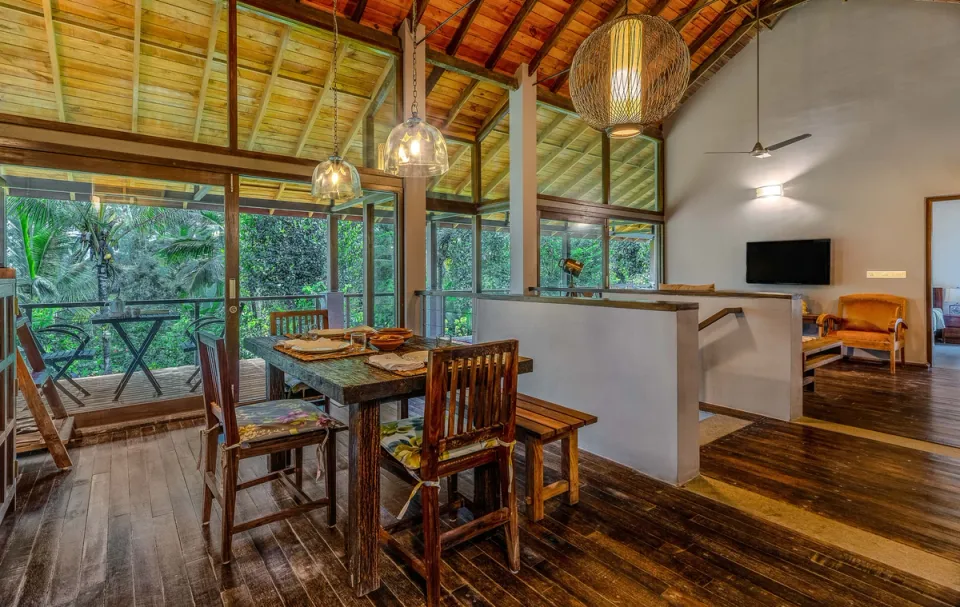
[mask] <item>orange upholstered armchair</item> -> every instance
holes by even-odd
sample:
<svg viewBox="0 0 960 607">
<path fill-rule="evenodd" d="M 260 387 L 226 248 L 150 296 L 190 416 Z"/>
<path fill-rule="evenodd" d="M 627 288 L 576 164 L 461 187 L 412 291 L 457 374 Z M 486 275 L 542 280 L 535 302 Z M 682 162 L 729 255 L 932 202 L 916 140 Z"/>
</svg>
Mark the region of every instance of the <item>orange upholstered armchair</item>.
<svg viewBox="0 0 960 607">
<path fill-rule="evenodd" d="M 901 364 L 905 364 L 905 332 L 907 328 L 905 317 L 907 302 L 906 298 L 883 294 L 856 294 L 839 297 L 838 315 L 823 314 L 817 319 L 821 335 L 828 335 L 840 338 L 845 346 L 869 350 L 882 350 L 890 353 L 890 374 L 896 374 L 896 359 L 899 352 Z"/>
</svg>

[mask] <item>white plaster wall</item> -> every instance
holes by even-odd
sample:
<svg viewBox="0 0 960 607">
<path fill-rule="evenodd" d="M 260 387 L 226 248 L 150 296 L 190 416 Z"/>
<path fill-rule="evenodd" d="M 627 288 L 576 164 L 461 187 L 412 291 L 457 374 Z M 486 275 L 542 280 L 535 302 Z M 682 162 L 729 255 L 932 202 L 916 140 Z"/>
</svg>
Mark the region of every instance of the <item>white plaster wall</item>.
<svg viewBox="0 0 960 607">
<path fill-rule="evenodd" d="M 597 415 L 599 422 L 580 431 L 579 447 L 669 483 L 679 484 L 694 478 L 699 471 L 698 414 L 699 377 L 695 309 L 675 312 L 522 301 L 480 299 L 474 308 L 477 342 L 513 338 L 520 340 L 520 354 L 534 358 L 534 373 L 521 375 L 519 391 Z"/>
<path fill-rule="evenodd" d="M 932 276 L 933 286 L 938 287 L 955 288 L 960 287 L 960 200 L 953 201 L 941 201 L 933 204 L 932 227 Z"/>
<path fill-rule="evenodd" d="M 754 142 L 755 42 L 742 51 L 685 104 L 666 128 L 667 281 L 716 284 L 720 289 L 759 289 L 745 283 L 745 242 L 757 240 L 832 238 L 834 265 L 832 286 L 788 288 L 810 300 L 814 311 L 834 311 L 839 295 L 861 292 L 884 292 L 909 297 L 907 358 L 912 361 L 925 361 L 924 340 L 928 321 L 924 306 L 925 292 L 924 197 L 960 193 L 960 5 L 906 0 L 870 0 L 864 1 L 812 0 L 788 13 L 773 30 L 761 34 L 762 141 L 768 145 L 809 131 L 814 137 L 761 160 L 744 155 L 703 155 L 707 151 L 749 150 Z M 786 195 L 780 199 L 755 199 L 754 187 L 783 182 Z M 906 270 L 907 279 L 866 279 L 866 270 Z"/>
<path fill-rule="evenodd" d="M 700 401 L 787 421 L 802 416 L 802 320 L 799 300 L 786 298 L 770 298 L 682 295 L 657 294 L 656 300 L 695 303 L 699 304 L 698 323 L 725 308 L 743 308 L 742 316 L 727 316 L 697 334 L 700 375 L 698 397 Z M 648 299 L 642 295 L 606 293 L 603 297 L 614 300 L 637 300 Z"/>
</svg>

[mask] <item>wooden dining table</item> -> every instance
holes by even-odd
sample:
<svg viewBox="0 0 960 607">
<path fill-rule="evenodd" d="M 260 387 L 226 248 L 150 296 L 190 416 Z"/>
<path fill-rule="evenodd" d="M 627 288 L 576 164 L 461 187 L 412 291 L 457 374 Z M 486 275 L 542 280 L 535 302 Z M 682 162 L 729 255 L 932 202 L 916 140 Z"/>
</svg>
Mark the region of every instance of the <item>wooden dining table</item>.
<svg viewBox="0 0 960 607">
<path fill-rule="evenodd" d="M 378 565 L 380 518 L 380 404 L 404 398 L 424 396 L 426 387 L 426 375 L 404 376 L 366 364 L 367 355 L 310 362 L 304 362 L 273 348 L 281 337 L 252 337 L 244 339 L 244 347 L 265 361 L 267 395 L 268 399 L 281 399 L 284 392 L 284 373 L 289 373 L 349 411 L 349 446 L 348 523 L 346 531 L 347 558 L 351 584 L 359 597 L 380 588 Z M 483 511 L 499 507 L 496 467 L 476 469 L 474 508 Z M 397 353 L 435 349 L 435 340 L 413 337 Z M 522 356 L 518 362 L 520 373 L 533 372 L 533 360 Z M 284 466 L 284 462 L 275 462 L 273 466 Z"/>
</svg>

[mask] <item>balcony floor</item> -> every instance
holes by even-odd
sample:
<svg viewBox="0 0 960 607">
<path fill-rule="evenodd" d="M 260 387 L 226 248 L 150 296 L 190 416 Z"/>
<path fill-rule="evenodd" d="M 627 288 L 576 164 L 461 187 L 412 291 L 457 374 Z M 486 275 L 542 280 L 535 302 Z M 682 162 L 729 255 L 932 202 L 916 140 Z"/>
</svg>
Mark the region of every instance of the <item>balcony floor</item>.
<svg viewBox="0 0 960 607">
<path fill-rule="evenodd" d="M 61 379 L 60 383 L 84 402 L 83 408 L 61 393 L 61 400 L 69 413 L 118 407 L 201 395 L 201 389 L 191 393 L 186 381 L 195 369 L 194 365 L 151 370 L 161 387 L 163 394 L 158 396 L 144 374 L 140 371 L 134 374 L 122 394 L 120 400 L 114 401 L 114 391 L 124 375 L 120 373 L 96 377 L 78 378 L 77 382 L 91 393 L 89 397 L 79 394 L 75 388 Z M 241 401 L 263 398 L 265 392 L 264 365 L 262 359 L 241 360 L 240 379 Z M 18 402 L 18 410 L 24 411 L 26 406 L 21 396 Z"/>
</svg>

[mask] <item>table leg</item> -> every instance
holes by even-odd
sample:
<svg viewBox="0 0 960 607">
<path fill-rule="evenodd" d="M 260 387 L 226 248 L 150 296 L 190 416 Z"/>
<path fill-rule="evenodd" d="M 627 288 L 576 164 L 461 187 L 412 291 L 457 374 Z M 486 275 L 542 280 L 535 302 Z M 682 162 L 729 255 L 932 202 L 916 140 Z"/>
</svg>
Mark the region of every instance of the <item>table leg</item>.
<svg viewBox="0 0 960 607">
<path fill-rule="evenodd" d="M 349 473 L 347 547 L 347 555 L 351 584 L 354 588 L 357 596 L 364 596 L 380 587 L 378 567 L 380 519 L 379 424 L 379 405 L 376 401 L 349 405 Z"/>
<path fill-rule="evenodd" d="M 266 395 L 268 400 L 278 400 L 283 398 L 284 394 L 284 372 L 273 365 L 266 364 L 265 369 Z M 274 471 L 281 470 L 291 465 L 291 455 L 289 451 L 274 453 L 268 456 L 268 471 Z"/>
<path fill-rule="evenodd" d="M 114 327 L 117 333 L 128 348 L 134 358 L 117 388 L 115 392 L 115 402 L 119 398 L 136 369 L 139 366 L 154 388 L 158 396 L 162 395 L 161 388 L 153 375 L 143 361 L 143 358 L 147 350 L 156 336 L 162 324 L 162 321 L 155 321 L 152 326 L 140 348 L 136 347 L 120 323 L 115 323 Z"/>
</svg>

